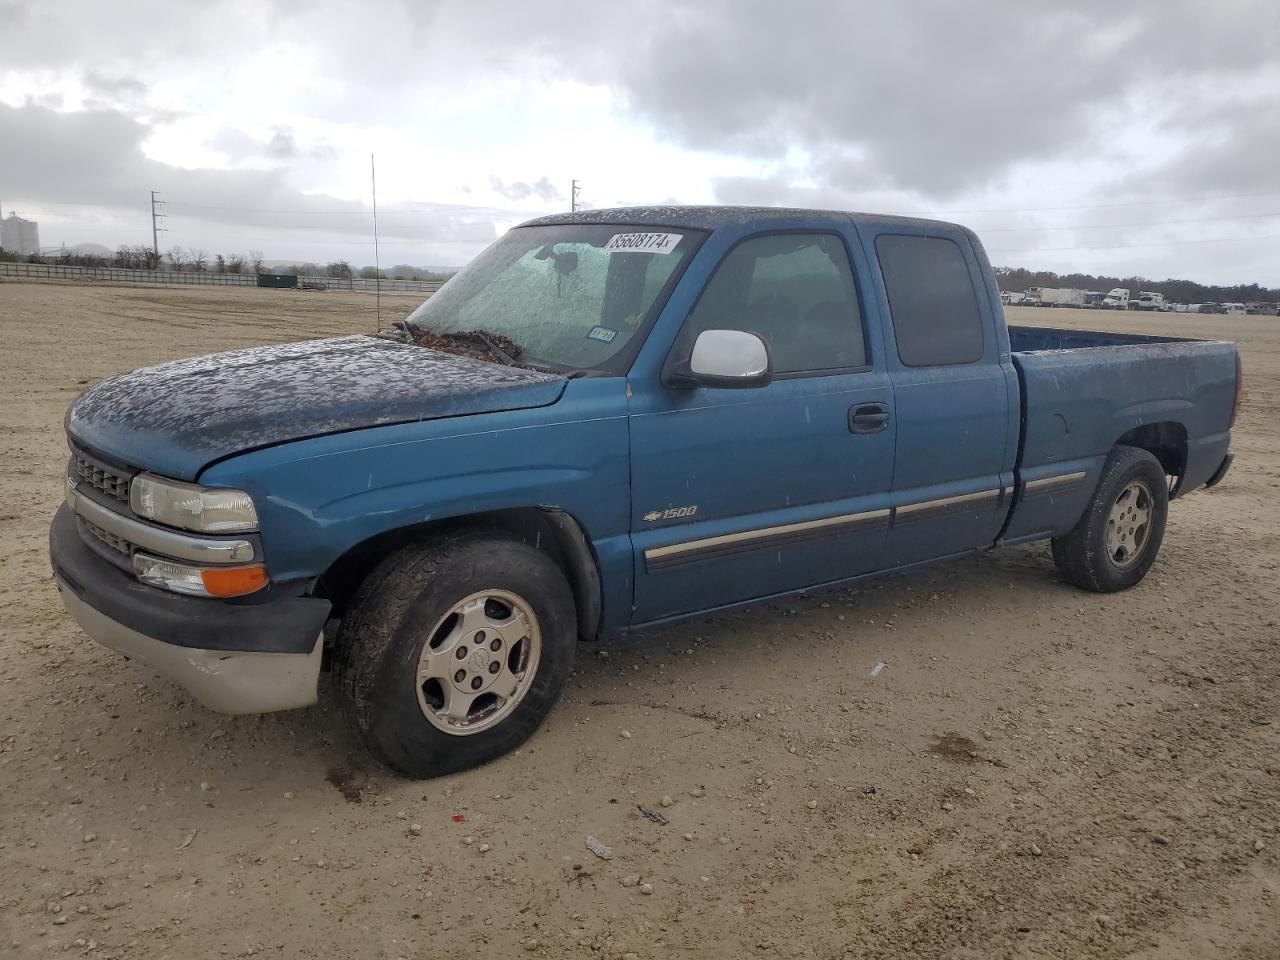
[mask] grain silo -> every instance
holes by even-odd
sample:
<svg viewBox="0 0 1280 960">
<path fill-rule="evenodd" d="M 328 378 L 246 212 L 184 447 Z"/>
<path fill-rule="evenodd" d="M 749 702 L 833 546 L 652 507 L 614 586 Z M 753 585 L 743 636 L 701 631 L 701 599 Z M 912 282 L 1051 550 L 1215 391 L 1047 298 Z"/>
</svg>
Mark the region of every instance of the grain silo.
<svg viewBox="0 0 1280 960">
<path fill-rule="evenodd" d="M 15 211 L 11 211 L 7 218 L 0 219 L 0 249 L 23 256 L 38 254 L 40 249 L 37 223 L 17 216 Z"/>
</svg>

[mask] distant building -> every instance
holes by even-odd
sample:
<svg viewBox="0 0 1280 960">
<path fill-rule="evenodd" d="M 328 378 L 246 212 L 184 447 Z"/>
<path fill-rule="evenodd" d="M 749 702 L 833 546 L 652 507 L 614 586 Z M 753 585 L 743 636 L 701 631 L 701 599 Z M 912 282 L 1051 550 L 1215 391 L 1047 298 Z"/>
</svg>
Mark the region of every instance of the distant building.
<svg viewBox="0 0 1280 960">
<path fill-rule="evenodd" d="M 37 223 L 17 216 L 12 210 L 9 216 L 0 220 L 0 249 L 23 256 L 40 253 L 40 249 Z"/>
</svg>

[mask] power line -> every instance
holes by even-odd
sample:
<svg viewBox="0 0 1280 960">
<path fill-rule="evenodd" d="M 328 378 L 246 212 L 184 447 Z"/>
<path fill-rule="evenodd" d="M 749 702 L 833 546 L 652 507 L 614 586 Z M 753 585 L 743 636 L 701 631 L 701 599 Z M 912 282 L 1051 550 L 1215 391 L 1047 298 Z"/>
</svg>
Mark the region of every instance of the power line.
<svg viewBox="0 0 1280 960">
<path fill-rule="evenodd" d="M 1085 204 L 1032 207 L 960 208 L 920 210 L 903 215 L 927 216 L 961 214 L 1010 213 L 1025 213 L 1101 209 L 1182 203 L 1191 204 L 1280 196 L 1280 190 L 1198 197 L 1175 197 L 1096 204 Z M 179 200 L 170 202 L 189 208 L 277 214 L 332 215 L 364 216 L 368 213 L 362 209 L 292 209 L 193 203 Z M 94 200 L 39 200 L 32 203 L 36 206 L 113 207 L 119 204 Z M 464 204 L 439 204 L 431 209 L 399 209 L 398 213 L 429 215 L 434 213 L 452 211 L 472 211 L 483 209 Z"/>
<path fill-rule="evenodd" d="M 1092 246 L 1069 246 L 1050 248 L 1030 248 L 1012 247 L 995 251 L 1002 253 L 1039 253 L 1073 251 L 1090 251 L 1150 247 L 1161 247 L 1173 245 L 1199 244 L 1223 242 L 1239 242 L 1269 240 L 1280 240 L 1280 234 L 1249 237 L 1226 237 L 1179 240 L 1168 240 L 1159 242 Z"/>
<path fill-rule="evenodd" d="M 1038 232 L 1061 230 L 1158 227 L 1157 226 L 1280 217 L 1280 211 L 1257 214 L 1247 214 L 1110 224 L 1077 224 L 1030 226 L 986 226 L 973 228 L 981 233 L 1006 232 Z M 180 210 L 184 208 L 272 214 L 350 216 L 363 220 L 369 213 L 363 210 L 342 211 L 288 210 L 281 209 L 216 206 L 192 204 L 181 201 L 168 201 Z M 382 211 L 383 218 L 413 215 L 429 215 L 440 211 L 411 210 Z M 571 209 L 577 212 L 576 200 L 571 199 Z M 576 188 L 580 193 L 581 187 L 575 179 Z M 281 229 L 292 229 L 289 227 L 277 227 Z M 463 207 L 453 209 L 471 209 Z"/>
<path fill-rule="evenodd" d="M 1169 198 L 1109 203 L 1017 208 L 972 208 L 968 209 L 960 208 L 924 211 L 925 214 L 990 213 L 1017 213 L 1099 209 L 1179 203 L 1195 204 L 1237 199 L 1245 199 L 1280 195 L 1280 191 L 1262 191 L 1251 193 L 1244 193 L 1194 198 Z"/>
<path fill-rule="evenodd" d="M 1200 223 L 1236 220 L 1261 219 L 1280 217 L 1280 211 L 1258 214 L 1248 214 L 1224 216 L 1110 224 L 1074 224 L 1058 226 L 1012 227 L 975 227 L 974 230 L 981 233 L 1004 232 L 1040 232 L 1052 230 L 1106 229 L 1115 228 L 1150 227 L 1179 224 Z"/>
</svg>

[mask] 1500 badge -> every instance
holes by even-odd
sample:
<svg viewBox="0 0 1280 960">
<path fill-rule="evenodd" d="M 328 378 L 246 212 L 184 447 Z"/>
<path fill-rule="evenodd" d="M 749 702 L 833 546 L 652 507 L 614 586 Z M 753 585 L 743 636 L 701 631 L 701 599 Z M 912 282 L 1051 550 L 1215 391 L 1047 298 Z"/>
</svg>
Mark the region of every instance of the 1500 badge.
<svg viewBox="0 0 1280 960">
<path fill-rule="evenodd" d="M 698 505 L 691 505 L 651 511 L 645 514 L 642 519 L 648 522 L 681 518 L 694 517 L 698 509 Z"/>
</svg>

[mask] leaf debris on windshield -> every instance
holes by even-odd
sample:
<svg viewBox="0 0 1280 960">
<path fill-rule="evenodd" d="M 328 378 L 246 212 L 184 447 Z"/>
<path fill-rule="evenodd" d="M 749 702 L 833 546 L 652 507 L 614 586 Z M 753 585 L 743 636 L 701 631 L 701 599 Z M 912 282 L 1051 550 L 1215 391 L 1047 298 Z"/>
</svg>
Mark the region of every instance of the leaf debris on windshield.
<svg viewBox="0 0 1280 960">
<path fill-rule="evenodd" d="M 528 364 L 521 362 L 522 348 L 503 335 L 479 330 L 441 334 L 420 328 L 410 327 L 410 334 L 417 345 L 442 352 L 527 369 L 537 369 Z"/>
</svg>

